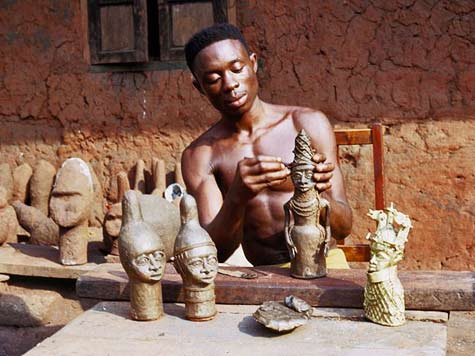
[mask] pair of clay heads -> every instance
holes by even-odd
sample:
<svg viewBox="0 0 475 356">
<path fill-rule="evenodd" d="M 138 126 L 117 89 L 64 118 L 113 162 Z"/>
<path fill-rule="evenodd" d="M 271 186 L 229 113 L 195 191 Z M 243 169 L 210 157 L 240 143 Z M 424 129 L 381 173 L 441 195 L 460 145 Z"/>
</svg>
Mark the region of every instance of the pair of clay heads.
<svg viewBox="0 0 475 356">
<path fill-rule="evenodd" d="M 122 201 L 123 216 L 122 225 L 119 237 L 119 254 L 122 265 L 129 277 L 130 295 L 130 309 L 132 320 L 154 320 L 160 318 L 163 314 L 163 302 L 160 282 L 163 276 L 167 259 L 163 243 L 157 233 L 144 221 L 139 202 L 138 192 L 132 190 L 126 192 Z M 216 315 L 214 285 L 214 280 L 218 270 L 217 250 L 209 235 L 199 224 L 195 199 L 190 194 L 185 194 L 180 203 L 181 227 L 175 241 L 173 262 L 183 281 L 186 317 L 191 320 L 200 321 L 212 319 Z"/>
</svg>

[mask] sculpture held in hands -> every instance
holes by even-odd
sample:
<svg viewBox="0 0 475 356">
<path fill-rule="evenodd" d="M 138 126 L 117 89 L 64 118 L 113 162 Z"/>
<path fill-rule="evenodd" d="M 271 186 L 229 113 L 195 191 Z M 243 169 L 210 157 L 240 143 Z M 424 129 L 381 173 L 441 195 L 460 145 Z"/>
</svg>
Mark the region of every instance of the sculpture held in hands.
<svg viewBox="0 0 475 356">
<path fill-rule="evenodd" d="M 291 165 L 291 178 L 295 188 L 293 197 L 284 205 L 285 215 L 285 222 L 284 231 L 291 260 L 291 275 L 297 278 L 308 279 L 326 276 L 326 258 L 330 236 L 330 207 L 327 200 L 321 198 L 315 186 L 316 184 L 313 178 L 315 164 L 312 159 L 314 153 L 312 149 L 310 139 L 302 129 L 295 139 L 294 160 Z M 325 228 L 320 223 L 320 212 L 325 209 Z M 292 226 L 291 220 L 292 216 L 294 222 Z"/>
</svg>

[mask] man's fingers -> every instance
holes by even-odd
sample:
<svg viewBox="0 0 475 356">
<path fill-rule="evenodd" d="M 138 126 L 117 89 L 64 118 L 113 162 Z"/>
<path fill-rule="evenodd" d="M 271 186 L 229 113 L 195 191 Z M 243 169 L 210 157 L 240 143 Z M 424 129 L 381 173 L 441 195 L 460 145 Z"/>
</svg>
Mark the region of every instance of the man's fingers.
<svg viewBox="0 0 475 356">
<path fill-rule="evenodd" d="M 247 167 L 247 173 L 251 175 L 255 175 L 264 174 L 262 173 L 277 171 L 288 170 L 283 163 L 277 162 L 259 161 L 252 165 Z"/>
<path fill-rule="evenodd" d="M 315 163 L 320 163 L 325 161 L 326 159 L 326 155 L 323 153 L 317 153 L 312 157 L 314 158 L 312 158 Z"/>
<path fill-rule="evenodd" d="M 334 163 L 330 162 L 325 162 L 327 163 L 320 163 L 316 165 L 316 171 L 319 172 L 323 173 L 332 171 L 336 168 L 335 167 Z"/>
<path fill-rule="evenodd" d="M 244 159 L 240 162 L 242 162 L 247 165 L 253 165 L 260 162 L 275 162 L 279 163 L 283 161 L 282 160 L 280 157 L 272 156 L 259 155 L 255 157 L 244 157 Z"/>
<path fill-rule="evenodd" d="M 329 172 L 330 173 L 315 173 L 314 176 L 314 180 L 317 182 L 326 182 L 330 180 L 333 176 L 333 173 Z"/>
<path fill-rule="evenodd" d="M 262 183 L 267 184 L 265 183 L 270 183 L 277 180 L 285 180 L 288 176 L 290 174 L 290 170 L 286 169 L 282 169 L 284 170 L 281 170 L 270 172 L 263 174 L 252 176 L 247 177 L 248 183 L 253 184 L 258 184 Z"/>
<path fill-rule="evenodd" d="M 277 186 L 284 183 L 286 181 L 285 177 L 284 179 L 275 180 L 264 183 L 262 183 L 255 185 L 255 189 L 260 191 L 261 190 L 272 187 Z"/>
</svg>

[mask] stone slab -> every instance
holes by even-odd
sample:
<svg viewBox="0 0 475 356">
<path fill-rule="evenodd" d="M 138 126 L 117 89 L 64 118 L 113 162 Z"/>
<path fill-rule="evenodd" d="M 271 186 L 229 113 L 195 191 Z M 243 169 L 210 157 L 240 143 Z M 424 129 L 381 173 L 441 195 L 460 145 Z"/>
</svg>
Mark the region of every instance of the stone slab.
<svg viewBox="0 0 475 356">
<path fill-rule="evenodd" d="M 314 306 L 329 307 L 362 308 L 364 283 L 366 283 L 366 272 L 362 270 L 330 270 L 327 277 L 310 280 L 303 280 L 292 278 L 288 275 L 288 269 L 272 267 L 257 267 L 251 268 L 239 267 L 221 267 L 219 268 L 238 270 L 245 272 L 258 272 L 258 278 L 246 280 L 219 274 L 216 279 L 216 302 L 223 304 L 259 304 L 268 300 L 282 300 L 286 296 L 292 294 L 302 298 Z M 405 289 L 406 309 L 439 311 L 462 310 L 475 310 L 475 273 L 471 272 L 436 271 L 400 271 L 399 276 Z M 108 300 L 129 300 L 128 279 L 120 264 L 108 264 L 100 266 L 95 270 L 83 275 L 76 281 L 77 292 L 80 297 Z M 171 265 L 167 265 L 166 273 L 162 281 L 163 301 L 168 302 L 183 302 L 181 279 Z"/>
<path fill-rule="evenodd" d="M 56 278 L 76 279 L 83 274 L 89 272 L 98 267 L 99 264 L 106 262 L 102 255 L 94 245 L 94 242 L 89 242 L 90 247 L 88 253 L 88 263 L 83 265 L 75 266 L 65 266 L 59 263 L 59 251 L 57 247 L 51 246 L 43 246 L 27 244 L 8 244 L 0 248 L 0 273 L 15 275 Z"/>
<path fill-rule="evenodd" d="M 468 355 L 472 356 L 475 355 L 475 312 L 450 312 L 450 315 L 448 325 L 448 340 L 447 349 L 448 355 Z"/>
<path fill-rule="evenodd" d="M 54 309 L 60 308 L 62 298 L 59 293 L 52 291 L 38 290 L 19 293 L 15 289 L 8 288 L 5 290 L 0 291 L 0 325 L 24 327 L 37 326 L 46 325 L 49 321 L 50 315 L 54 313 Z"/>
<path fill-rule="evenodd" d="M 29 356 L 50 355 L 189 355 L 197 356 L 204 355 L 297 355 L 301 356 L 318 354 L 337 355 L 444 355 L 446 342 L 446 326 L 442 324 L 411 321 L 400 327 L 395 328 L 385 327 L 364 321 L 311 319 L 306 325 L 286 334 L 277 334 L 263 327 L 254 320 L 247 311 L 236 310 L 229 312 L 218 307 L 219 312 L 216 318 L 207 322 L 192 322 L 184 319 L 184 305 L 165 304 L 166 315 L 161 320 L 150 322 L 136 322 L 128 318 L 128 302 L 102 302 L 72 321 L 67 326 L 25 354 Z"/>
</svg>

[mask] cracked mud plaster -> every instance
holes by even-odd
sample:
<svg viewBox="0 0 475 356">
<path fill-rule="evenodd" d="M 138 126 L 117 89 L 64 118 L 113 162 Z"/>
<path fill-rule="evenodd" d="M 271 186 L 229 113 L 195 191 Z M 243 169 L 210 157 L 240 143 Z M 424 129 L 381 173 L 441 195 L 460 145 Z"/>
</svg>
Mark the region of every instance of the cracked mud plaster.
<svg viewBox="0 0 475 356">
<path fill-rule="evenodd" d="M 385 139 L 386 161 L 386 201 L 393 201 L 415 221 L 403 268 L 474 268 L 475 261 L 473 201 L 475 186 L 471 161 L 474 153 L 470 143 L 475 131 L 475 3 L 471 1 L 400 0 L 396 1 L 371 0 L 363 1 L 282 0 L 270 1 L 241 0 L 236 2 L 238 23 L 260 60 L 259 76 L 262 98 L 276 103 L 301 105 L 320 109 L 341 126 L 363 125 L 380 119 L 391 127 Z M 130 172 L 138 159 L 143 159 L 150 171 L 152 157 L 165 159 L 168 171 L 172 171 L 183 147 L 217 119 L 216 113 L 192 86 L 189 72 L 185 70 L 113 73 L 91 73 L 83 55 L 83 35 L 80 1 L 34 0 L 18 1 L 0 1 L 0 142 L 1 162 L 9 163 L 13 169 L 24 162 L 34 166 L 38 159 L 46 159 L 57 168 L 66 158 L 74 156 L 90 162 L 111 202 L 116 196 L 115 177 L 122 170 Z M 365 217 L 366 210 L 373 205 L 371 148 L 357 147 L 345 152 L 342 162 L 348 193 L 355 215 L 355 233 L 362 237 L 372 225 Z"/>
</svg>

